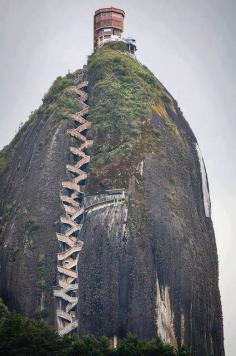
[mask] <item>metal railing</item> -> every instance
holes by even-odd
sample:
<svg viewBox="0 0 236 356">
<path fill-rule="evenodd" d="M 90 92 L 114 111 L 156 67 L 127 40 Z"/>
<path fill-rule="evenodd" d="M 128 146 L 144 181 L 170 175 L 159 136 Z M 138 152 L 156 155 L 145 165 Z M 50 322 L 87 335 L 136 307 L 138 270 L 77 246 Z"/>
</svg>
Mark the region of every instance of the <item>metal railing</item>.
<svg viewBox="0 0 236 356">
<path fill-rule="evenodd" d="M 69 333 L 78 328 L 78 321 L 76 318 L 76 312 L 78 301 L 78 264 L 79 254 L 84 243 L 78 238 L 82 225 L 77 221 L 81 221 L 85 210 L 78 201 L 82 193 L 82 187 L 79 183 L 87 179 L 87 174 L 82 168 L 90 161 L 90 157 L 83 150 L 92 145 L 93 141 L 87 139 L 83 132 L 88 130 L 92 124 L 83 116 L 89 114 L 89 107 L 86 103 L 89 95 L 84 90 L 88 85 L 88 81 L 83 81 L 84 73 L 82 70 L 77 81 L 78 85 L 69 89 L 79 96 L 78 100 L 83 109 L 77 113 L 68 115 L 68 119 L 72 120 L 78 124 L 76 128 L 68 130 L 66 133 L 80 141 L 80 147 L 70 147 L 70 152 L 74 154 L 78 158 L 75 165 L 67 165 L 66 168 L 68 173 L 72 172 L 75 176 L 70 180 L 62 182 L 62 186 L 67 189 L 68 194 L 60 196 L 65 213 L 60 219 L 61 223 L 64 228 L 64 234 L 56 234 L 61 250 L 57 256 L 58 264 L 57 268 L 58 274 L 58 286 L 54 291 L 54 295 L 57 300 L 57 315 L 58 331 L 60 336 Z"/>
</svg>

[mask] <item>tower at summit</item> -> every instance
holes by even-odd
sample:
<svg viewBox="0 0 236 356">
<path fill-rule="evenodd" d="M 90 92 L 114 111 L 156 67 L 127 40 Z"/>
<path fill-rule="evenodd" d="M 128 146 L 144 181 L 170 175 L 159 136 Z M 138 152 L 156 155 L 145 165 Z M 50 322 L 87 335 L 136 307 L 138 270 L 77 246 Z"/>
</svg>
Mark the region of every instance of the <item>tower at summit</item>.
<svg viewBox="0 0 236 356">
<path fill-rule="evenodd" d="M 103 8 L 99 9 L 95 12 L 94 19 L 94 51 L 96 51 L 100 48 L 105 44 L 109 42 L 122 42 L 127 45 L 127 49 L 130 53 L 134 54 L 136 50 L 136 41 L 132 38 L 123 38 L 125 12 L 121 9 L 111 7 L 109 8 Z"/>
</svg>

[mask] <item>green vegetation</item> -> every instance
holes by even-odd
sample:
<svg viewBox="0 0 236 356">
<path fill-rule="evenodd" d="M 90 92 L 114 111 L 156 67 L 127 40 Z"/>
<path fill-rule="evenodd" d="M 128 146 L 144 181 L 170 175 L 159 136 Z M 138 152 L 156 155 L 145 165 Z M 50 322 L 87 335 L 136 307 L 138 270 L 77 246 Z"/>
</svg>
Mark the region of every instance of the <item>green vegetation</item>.
<svg viewBox="0 0 236 356">
<path fill-rule="evenodd" d="M 44 96 L 43 101 L 44 104 L 48 104 L 58 99 L 58 98 L 61 94 L 62 91 L 68 87 L 73 85 L 73 78 L 71 74 L 66 75 L 68 76 L 62 77 L 60 76 L 56 79 L 46 95 Z"/>
<path fill-rule="evenodd" d="M 151 340 L 144 341 L 130 335 L 120 342 L 116 349 L 111 348 L 109 339 L 105 336 L 98 339 L 93 336 L 81 337 L 75 335 L 60 337 L 54 329 L 42 321 L 28 319 L 16 313 L 10 314 L 0 298 L 0 355 L 19 356 L 36 356 L 40 355 L 49 356 L 55 355 L 56 356 L 131 356 L 190 356 L 190 353 L 184 348 L 176 352 L 173 347 L 164 343 L 158 338 Z"/>
<path fill-rule="evenodd" d="M 2 151 L 0 153 L 0 174 L 2 174 L 5 170 L 6 169 L 8 164 L 7 160 Z"/>
<path fill-rule="evenodd" d="M 9 312 L 7 307 L 3 302 L 3 301 L 0 297 L 0 321 L 1 319 L 1 318 L 5 318 L 9 317 Z"/>
<path fill-rule="evenodd" d="M 40 226 L 34 218 L 29 218 L 25 223 L 25 230 L 24 245 L 24 249 L 27 250 L 33 248 L 33 235 L 34 231 L 38 230 Z"/>
<path fill-rule="evenodd" d="M 88 58 L 88 77 L 92 90 L 90 94 L 90 105 L 92 109 L 90 119 L 93 123 L 93 127 L 89 133 L 90 137 L 99 137 L 91 150 L 90 179 L 88 189 L 110 188 L 114 187 L 119 188 L 127 187 L 130 177 L 135 171 L 137 164 L 143 159 L 145 152 L 156 152 L 161 138 L 161 131 L 152 127 L 152 107 L 158 105 L 164 108 L 174 102 L 162 85 L 148 69 L 126 52 L 126 44 L 117 42 L 108 44 Z M 17 143 L 28 131 L 35 121 L 45 121 L 53 114 L 51 126 L 55 125 L 69 113 L 74 113 L 81 110 L 76 94 L 72 89 L 77 72 L 57 78 L 43 99 L 43 104 L 31 114 L 29 120 L 22 126 L 13 140 L 5 149 L 0 152 L 0 173 L 4 172 L 17 149 Z"/>
<path fill-rule="evenodd" d="M 54 82 L 52 86 L 44 97 L 43 100 L 43 105 L 40 110 L 45 114 L 49 115 L 53 112 L 56 112 L 56 116 L 60 119 L 64 118 L 67 113 L 73 113 L 77 112 L 81 110 L 81 108 L 78 102 L 76 93 L 73 92 L 72 87 L 74 84 L 74 78 L 72 74 L 68 74 L 67 76 L 63 77 L 58 77 Z"/>
<path fill-rule="evenodd" d="M 37 263 L 37 298 L 38 306 L 39 310 L 36 312 L 35 317 L 36 319 L 41 320 L 45 319 L 48 315 L 48 311 L 46 309 L 42 309 L 42 308 L 44 304 L 44 299 L 45 293 L 48 289 L 48 285 L 46 281 L 47 271 L 46 263 L 44 255 L 41 255 Z"/>
<path fill-rule="evenodd" d="M 20 208 L 19 205 L 17 205 L 16 201 L 12 201 L 11 203 L 7 204 L 3 213 L 3 216 L 1 217 L 0 232 L 0 233 L 5 230 L 13 215 L 15 215 L 19 209 Z"/>
<path fill-rule="evenodd" d="M 37 264 L 37 276 L 38 278 L 42 278 L 45 277 L 46 269 L 46 265 L 44 256 L 41 256 Z"/>
<path fill-rule="evenodd" d="M 24 135 L 27 131 L 27 130 L 36 118 L 37 114 L 40 109 L 34 111 L 30 114 L 29 118 L 25 123 L 20 125 L 18 131 L 13 139 L 10 143 L 10 144 L 4 147 L 0 153 L 0 174 L 5 172 L 5 171 L 8 166 L 9 161 L 10 163 L 11 157 L 14 153 L 14 148 L 15 146 Z"/>
<path fill-rule="evenodd" d="M 27 319 L 18 314 L 14 313 L 13 314 L 0 318 L 0 355 L 60 355 L 60 350 L 63 349 L 66 344 L 64 339 L 60 338 L 56 332 L 52 328 L 41 322 Z"/>
<path fill-rule="evenodd" d="M 12 220 L 13 218 L 17 218 L 24 222 L 24 249 L 25 251 L 33 247 L 33 235 L 34 231 L 38 230 L 40 226 L 39 225 L 35 219 L 36 218 L 29 218 L 28 215 L 28 211 L 14 200 L 13 201 L 7 204 L 4 209 L 3 214 L 0 221 L 0 233 L 4 231 Z"/>
<path fill-rule="evenodd" d="M 8 162 L 11 161 L 12 155 L 14 154 L 16 146 L 19 141 L 25 134 L 33 124 L 38 117 L 41 120 L 46 121 L 51 114 L 55 112 L 56 120 L 60 120 L 64 118 L 67 113 L 73 113 L 82 110 L 80 106 L 77 99 L 76 94 L 71 91 L 71 88 L 74 84 L 74 74 L 68 74 L 64 77 L 58 77 L 54 82 L 48 92 L 43 99 L 43 104 L 36 110 L 31 113 L 28 120 L 22 125 L 21 124 L 17 133 L 9 145 L 6 146 L 0 153 L 0 174 L 4 173 L 4 172 L 8 166 Z"/>
<path fill-rule="evenodd" d="M 89 134 L 92 137 L 97 137 L 95 144 L 91 150 L 90 179 L 88 190 L 93 188 L 99 191 L 99 184 L 101 188 L 110 188 L 113 186 L 120 188 L 127 187 L 130 178 L 134 173 L 137 165 L 143 158 L 146 152 L 155 152 L 158 148 L 158 141 L 162 134 L 157 130 L 153 129 L 151 121 L 152 113 L 152 105 L 157 104 L 165 106 L 172 100 L 161 84 L 149 70 L 126 52 L 124 48 L 119 44 L 108 44 L 88 58 L 88 75 L 91 89 L 90 98 L 91 112 L 90 119 L 93 124 L 92 128 Z M 105 187 L 101 187 L 102 183 Z"/>
<path fill-rule="evenodd" d="M 106 43 L 103 45 L 103 49 L 112 49 L 118 51 L 127 52 L 127 45 L 123 42 L 109 42 L 111 43 Z"/>
</svg>

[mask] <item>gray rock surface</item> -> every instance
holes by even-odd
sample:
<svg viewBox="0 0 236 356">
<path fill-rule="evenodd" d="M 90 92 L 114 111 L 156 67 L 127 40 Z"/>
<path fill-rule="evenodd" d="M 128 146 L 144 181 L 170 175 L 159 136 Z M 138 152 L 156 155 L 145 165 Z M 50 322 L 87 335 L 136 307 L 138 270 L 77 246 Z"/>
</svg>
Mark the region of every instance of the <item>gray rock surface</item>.
<svg viewBox="0 0 236 356">
<path fill-rule="evenodd" d="M 203 181 L 202 165 L 196 146 L 197 142 L 175 101 L 149 71 L 125 53 L 107 49 L 94 56 L 88 67 L 89 86 L 89 103 L 92 109 L 91 118 L 93 128 L 90 134 L 95 142 L 91 151 L 90 176 L 85 191 L 85 207 L 88 207 L 80 237 L 85 242 L 79 260 L 79 300 L 78 313 L 80 333 L 123 337 L 130 331 L 142 338 L 151 338 L 159 335 L 164 340 L 178 346 L 183 343 L 190 347 L 194 356 L 224 356 L 222 312 L 218 284 L 218 265 L 215 238 L 211 219 L 206 209 L 206 185 Z M 50 323 L 55 324 L 55 308 L 52 288 L 56 283 L 56 257 L 58 246 L 55 233 L 60 231 L 59 217 L 62 213 L 59 196 L 66 165 L 72 158 L 68 153 L 69 141 L 65 131 L 71 125 L 70 121 L 59 118 L 57 111 L 43 110 L 20 133 L 17 139 L 8 149 L 6 156 L 8 163 L 0 178 L 1 220 L 0 249 L 0 293 L 9 307 L 31 317 L 45 317 Z M 110 194 L 107 189 L 123 189 L 126 197 L 111 204 L 103 199 Z"/>
</svg>

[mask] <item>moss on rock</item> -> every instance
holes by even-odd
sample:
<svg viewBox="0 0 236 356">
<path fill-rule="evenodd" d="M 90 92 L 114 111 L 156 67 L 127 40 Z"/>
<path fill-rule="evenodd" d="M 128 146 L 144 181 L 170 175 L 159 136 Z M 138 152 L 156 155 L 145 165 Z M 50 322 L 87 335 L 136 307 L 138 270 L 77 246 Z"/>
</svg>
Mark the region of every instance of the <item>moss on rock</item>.
<svg viewBox="0 0 236 356">
<path fill-rule="evenodd" d="M 156 151 L 158 147 L 158 141 L 160 137 L 160 132 L 152 127 L 151 121 L 152 105 L 158 105 L 164 108 L 174 101 L 161 84 L 150 71 L 127 52 L 119 50 L 112 45 L 108 45 L 89 57 L 88 64 L 88 74 L 90 86 L 90 98 L 91 114 L 90 119 L 94 125 L 89 135 L 94 138 L 94 145 L 91 151 L 90 176 L 88 187 L 88 191 L 101 190 L 114 187 L 119 188 L 127 187 L 130 178 L 134 173 L 137 165 L 143 157 L 145 152 L 149 152 Z"/>
</svg>

